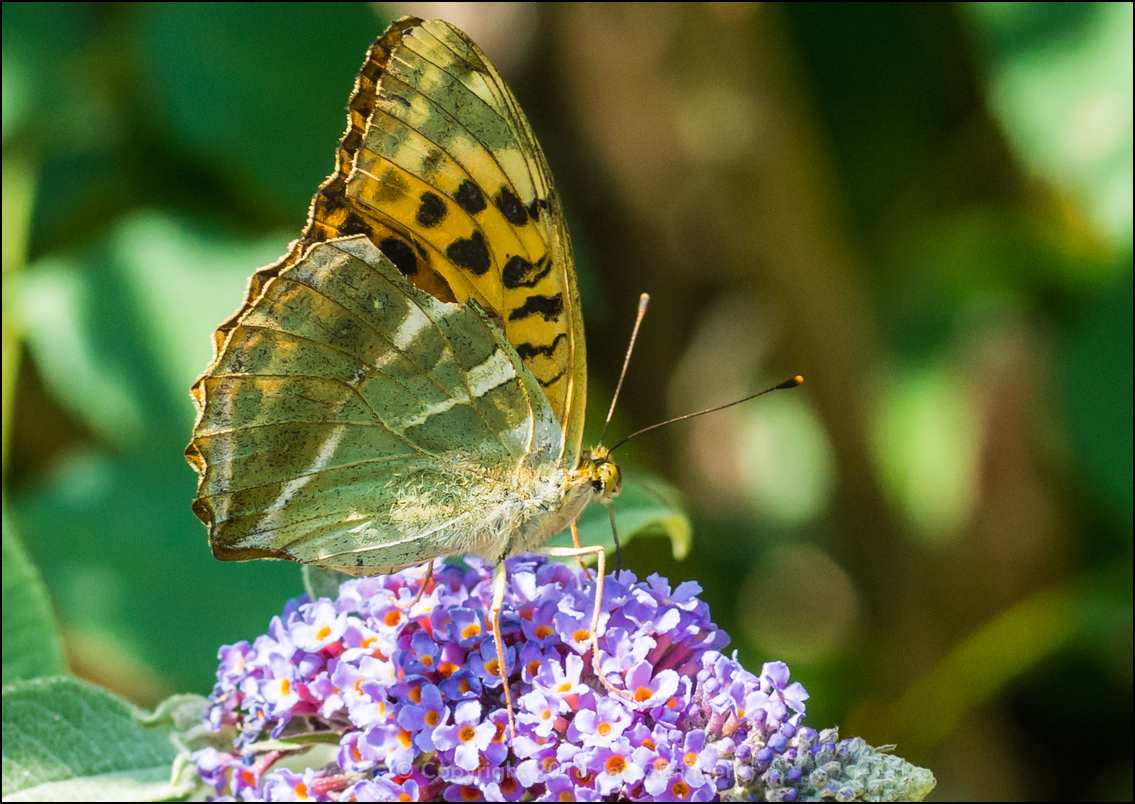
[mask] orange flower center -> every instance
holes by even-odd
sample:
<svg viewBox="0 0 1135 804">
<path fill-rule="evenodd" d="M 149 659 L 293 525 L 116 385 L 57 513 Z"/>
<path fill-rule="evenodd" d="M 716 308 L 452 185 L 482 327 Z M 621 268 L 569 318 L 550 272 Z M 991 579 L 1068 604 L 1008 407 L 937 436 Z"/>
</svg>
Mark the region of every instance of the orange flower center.
<svg viewBox="0 0 1135 804">
<path fill-rule="evenodd" d="M 573 766 L 569 771 L 569 776 L 578 784 L 582 786 L 589 786 L 594 779 L 594 774 L 590 772 L 583 773 Z"/>
</svg>

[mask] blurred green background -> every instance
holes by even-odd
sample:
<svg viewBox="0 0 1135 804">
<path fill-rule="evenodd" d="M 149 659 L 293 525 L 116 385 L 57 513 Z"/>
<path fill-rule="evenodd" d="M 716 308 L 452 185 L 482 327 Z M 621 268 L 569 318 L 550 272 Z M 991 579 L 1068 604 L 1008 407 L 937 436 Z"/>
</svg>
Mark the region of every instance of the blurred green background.
<svg viewBox="0 0 1135 804">
<path fill-rule="evenodd" d="M 296 566 L 212 560 L 203 527 L 190 512 L 196 478 L 182 457 L 194 420 L 187 389 L 211 357 L 210 331 L 238 307 L 249 274 L 279 256 L 301 229 L 312 193 L 331 170 L 350 88 L 368 43 L 401 13 L 445 17 L 472 35 L 511 83 L 543 144 L 565 202 L 578 259 L 589 340 L 593 434 L 609 401 L 640 291 L 654 296 L 609 441 L 666 417 L 729 401 L 800 372 L 803 388 L 647 434 L 619 451 L 625 471 L 653 470 L 684 490 L 694 522 L 693 553 L 679 564 L 660 540 L 633 541 L 623 563 L 638 573 L 696 580 L 747 666 L 782 658 L 809 690 L 808 723 L 886 744 L 938 775 L 937 799 L 1132 799 L 1132 8 L 1131 4 L 855 5 L 133 5 L 8 3 L 3 5 L 3 420 L 6 535 L 18 534 L 49 585 L 72 671 L 148 706 L 174 691 L 209 691 L 218 645 L 254 637 L 301 586 Z"/>
</svg>

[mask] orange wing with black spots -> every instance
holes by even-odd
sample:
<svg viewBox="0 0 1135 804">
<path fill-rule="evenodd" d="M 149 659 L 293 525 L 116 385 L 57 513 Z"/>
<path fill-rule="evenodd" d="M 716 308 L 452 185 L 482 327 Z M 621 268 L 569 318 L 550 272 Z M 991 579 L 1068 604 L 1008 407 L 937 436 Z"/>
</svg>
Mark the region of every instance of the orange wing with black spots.
<svg viewBox="0 0 1135 804">
<path fill-rule="evenodd" d="M 348 127 L 336 154 L 336 168 L 314 197 L 307 227 L 284 258 L 254 274 L 243 308 L 216 332 L 217 348 L 269 279 L 299 260 L 316 243 L 345 235 L 366 234 L 415 286 L 446 302 L 475 301 L 493 316 L 541 386 L 564 430 L 564 464 L 573 467 L 579 454 L 586 394 L 585 342 L 570 241 L 546 159 L 511 91 L 480 49 L 460 31 L 444 22 L 405 17 L 391 26 L 370 48 L 349 100 Z"/>
</svg>

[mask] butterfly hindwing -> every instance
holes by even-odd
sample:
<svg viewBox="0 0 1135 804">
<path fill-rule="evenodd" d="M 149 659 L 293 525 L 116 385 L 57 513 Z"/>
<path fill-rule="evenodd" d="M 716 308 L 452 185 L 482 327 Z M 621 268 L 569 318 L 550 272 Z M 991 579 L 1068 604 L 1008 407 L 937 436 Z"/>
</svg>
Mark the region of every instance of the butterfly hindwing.
<svg viewBox="0 0 1135 804">
<path fill-rule="evenodd" d="M 386 568 L 412 564 L 438 554 L 473 550 L 467 539 L 502 503 L 493 496 L 514 488 L 517 472 L 540 473 L 558 464 L 560 427 L 538 384 L 488 316 L 479 306 L 446 304 L 407 284 L 396 267 L 363 236 L 320 244 L 274 279 L 230 334 L 225 348 L 199 386 L 205 402 L 192 446 L 204 460 L 196 511 L 213 525 L 214 550 L 223 558 L 283 557 L 324 566 Z"/>
</svg>

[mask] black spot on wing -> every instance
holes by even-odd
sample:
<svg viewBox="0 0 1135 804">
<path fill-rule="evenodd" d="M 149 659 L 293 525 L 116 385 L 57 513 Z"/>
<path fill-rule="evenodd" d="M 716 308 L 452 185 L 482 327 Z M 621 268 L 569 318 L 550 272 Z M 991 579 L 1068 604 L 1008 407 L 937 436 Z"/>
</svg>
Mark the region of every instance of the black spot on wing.
<svg viewBox="0 0 1135 804">
<path fill-rule="evenodd" d="M 426 177 L 431 176 L 436 173 L 439 167 L 444 161 L 444 153 L 439 149 L 435 148 L 431 148 L 422 162 L 422 172 Z"/>
<path fill-rule="evenodd" d="M 490 255 L 483 234 L 479 231 L 475 231 L 471 237 L 456 241 L 446 248 L 446 254 L 452 262 L 478 276 L 485 274 L 491 266 Z"/>
<path fill-rule="evenodd" d="M 566 369 L 559 372 L 549 379 L 543 379 L 536 377 L 538 383 L 541 387 L 545 388 L 549 387 L 559 381 L 566 373 Z"/>
<path fill-rule="evenodd" d="M 566 341 L 567 335 L 561 332 L 549 345 L 539 346 L 526 342 L 516 345 L 516 351 L 522 360 L 527 360 L 538 356 L 549 357 L 553 356 L 561 341 Z"/>
<path fill-rule="evenodd" d="M 437 225 L 446 217 L 447 209 L 445 202 L 439 195 L 433 192 L 427 191 L 420 197 L 420 204 L 416 215 L 418 223 L 427 228 Z"/>
<path fill-rule="evenodd" d="M 538 222 L 541 215 L 544 210 L 548 209 L 549 204 L 546 199 L 537 197 L 533 199 L 532 203 L 527 207 L 527 213 L 533 222 Z"/>
<path fill-rule="evenodd" d="M 559 295 L 548 296 L 542 295 L 534 295 L 527 298 L 522 305 L 513 309 L 508 316 L 508 320 L 513 321 L 520 320 L 533 315 L 541 315 L 545 321 L 553 321 L 559 318 L 563 311 L 563 298 Z"/>
<path fill-rule="evenodd" d="M 409 276 L 417 272 L 417 257 L 412 247 L 404 241 L 397 238 L 392 237 L 383 240 L 379 245 L 381 251 L 399 270 L 405 276 Z"/>
<path fill-rule="evenodd" d="M 344 219 L 342 224 L 337 228 L 340 236 L 349 236 L 361 234 L 368 235 L 372 234 L 374 226 L 355 213 L 348 213 Z"/>
<path fill-rule="evenodd" d="M 502 282 L 507 289 L 515 289 L 519 287 L 533 287 L 550 272 L 550 261 L 547 255 L 541 258 L 535 266 L 525 258 L 518 255 L 510 258 L 506 263 L 502 271 Z"/>
<path fill-rule="evenodd" d="M 461 183 L 454 197 L 454 199 L 463 210 L 471 215 L 477 214 L 484 210 L 487 206 L 484 196 L 480 188 L 472 181 L 465 179 Z"/>
<path fill-rule="evenodd" d="M 528 212 L 521 201 L 509 187 L 503 187 L 494 199 L 494 203 L 508 222 L 516 227 L 526 224 L 528 220 Z"/>
</svg>

